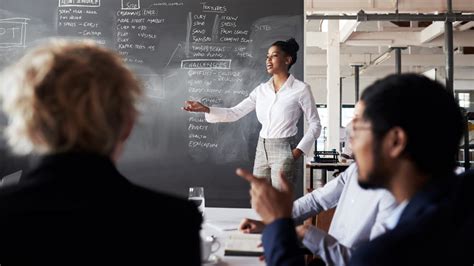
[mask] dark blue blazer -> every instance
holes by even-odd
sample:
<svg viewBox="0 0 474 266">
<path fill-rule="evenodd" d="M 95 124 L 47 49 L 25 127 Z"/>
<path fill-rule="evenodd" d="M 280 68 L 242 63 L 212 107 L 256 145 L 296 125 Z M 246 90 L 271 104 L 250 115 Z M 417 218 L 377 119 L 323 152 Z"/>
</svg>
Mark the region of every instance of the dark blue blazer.
<svg viewBox="0 0 474 266">
<path fill-rule="evenodd" d="M 18 185 L 6 188 L 0 190 L 0 265 L 7 265 L 144 265 L 201 265 L 199 232 L 202 219 L 195 206 L 186 200 L 173 197 L 133 185 L 118 172 L 115 166 L 108 158 L 92 154 L 78 154 L 71 153 L 45 156 L 34 170 L 22 178 Z"/>
<path fill-rule="evenodd" d="M 262 239 L 264 250 L 265 261 L 268 266 L 303 266 L 305 265 L 303 252 L 299 247 L 294 224 L 293 219 L 289 218 L 284 219 L 279 219 L 268 225 L 263 232 Z"/>
<path fill-rule="evenodd" d="M 467 194 L 467 190 L 463 191 L 466 185 L 472 184 L 473 177 L 464 176 L 460 177 L 450 176 L 450 177 L 436 180 L 432 182 L 414 196 L 404 210 L 396 227 L 392 230 L 357 248 L 351 258 L 350 265 L 456 265 L 468 262 L 472 265 L 472 249 L 468 252 L 474 239 L 472 233 L 472 193 Z M 469 200 L 469 208 L 465 200 Z"/>
</svg>

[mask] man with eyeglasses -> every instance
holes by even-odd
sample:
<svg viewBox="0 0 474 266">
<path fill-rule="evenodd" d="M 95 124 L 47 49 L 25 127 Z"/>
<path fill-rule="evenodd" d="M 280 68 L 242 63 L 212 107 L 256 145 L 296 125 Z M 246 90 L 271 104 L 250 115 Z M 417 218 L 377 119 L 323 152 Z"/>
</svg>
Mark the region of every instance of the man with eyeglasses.
<svg viewBox="0 0 474 266">
<path fill-rule="evenodd" d="M 468 229 L 468 233 L 472 235 L 472 219 L 453 210 L 466 210 L 448 207 L 455 206 L 451 199 L 458 180 L 454 175 L 459 142 L 462 134 L 463 120 L 459 107 L 451 94 L 440 84 L 425 77 L 414 74 L 390 75 L 374 83 L 363 92 L 361 100 L 364 104 L 363 115 L 354 121 L 351 141 L 358 168 L 360 185 L 368 189 L 377 188 L 387 188 L 395 197 L 399 205 L 387 222 L 393 230 L 358 248 L 351 259 L 351 265 L 436 265 L 447 262 L 456 262 L 468 258 L 466 247 L 472 246 L 472 237 L 466 237 L 460 229 Z M 249 175 L 240 173 L 251 182 L 252 205 L 267 224 L 262 237 L 267 262 L 271 265 L 304 265 L 303 257 L 296 247 L 296 235 L 291 218 L 291 190 L 285 189 L 279 192 Z M 432 130 L 433 125 L 438 125 L 443 116 L 443 125 Z M 455 244 L 450 240 L 460 240 Z"/>
<path fill-rule="evenodd" d="M 376 82 L 365 90 L 361 98 L 365 105 L 362 117 L 354 120 L 353 127 L 352 145 L 355 155 L 358 159 L 359 173 L 359 184 L 366 189 L 386 188 L 393 194 L 399 205 L 387 221 L 387 225 L 392 230 L 357 249 L 352 257 L 350 265 L 451 265 L 463 261 L 472 250 L 465 252 L 467 246 L 473 245 L 457 237 L 460 232 L 457 228 L 465 228 L 469 220 L 462 218 L 464 214 L 455 212 L 452 199 L 459 190 L 458 183 L 460 179 L 454 175 L 459 143 L 462 135 L 463 121 L 460 109 L 453 96 L 440 84 L 425 77 L 413 74 L 391 76 Z M 470 243 L 474 239 L 471 234 Z"/>
<path fill-rule="evenodd" d="M 292 216 L 296 224 L 301 224 L 306 219 L 337 206 L 328 233 L 308 224 L 300 225 L 296 227 L 298 237 L 307 248 L 314 254 L 320 257 L 327 265 L 347 265 L 355 247 L 386 232 L 384 221 L 390 215 L 397 205 L 392 195 L 386 190 L 367 191 L 360 187 L 357 180 L 357 167 L 355 162 L 336 178 L 327 183 L 324 187 L 319 188 L 293 202 Z M 264 222 L 250 219 L 243 219 L 239 229 L 245 233 L 261 233 L 265 227 Z M 354 119 L 360 118 L 363 104 L 358 102 L 354 110 Z"/>
</svg>

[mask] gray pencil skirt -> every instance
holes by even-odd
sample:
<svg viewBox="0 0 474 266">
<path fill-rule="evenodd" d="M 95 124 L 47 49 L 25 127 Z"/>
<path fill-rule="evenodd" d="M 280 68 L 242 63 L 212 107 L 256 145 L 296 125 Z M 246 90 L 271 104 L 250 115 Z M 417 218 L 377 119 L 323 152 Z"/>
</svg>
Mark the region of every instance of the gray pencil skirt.
<svg viewBox="0 0 474 266">
<path fill-rule="evenodd" d="M 293 186 L 296 184 L 295 171 L 296 164 L 293 156 L 292 151 L 296 146 L 296 138 L 294 137 L 282 138 L 278 138 L 266 139 L 259 137 L 257 146 L 253 172 L 254 175 L 261 178 L 265 178 L 269 180 L 275 188 L 280 189 L 279 174 L 281 170 Z"/>
</svg>

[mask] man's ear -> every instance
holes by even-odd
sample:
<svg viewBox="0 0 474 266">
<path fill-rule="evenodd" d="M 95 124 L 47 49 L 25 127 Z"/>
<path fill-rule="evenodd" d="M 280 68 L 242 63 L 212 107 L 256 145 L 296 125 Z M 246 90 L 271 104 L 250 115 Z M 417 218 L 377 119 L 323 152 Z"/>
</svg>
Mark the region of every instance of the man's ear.
<svg viewBox="0 0 474 266">
<path fill-rule="evenodd" d="M 385 148 L 387 149 L 388 153 L 388 154 L 391 158 L 395 158 L 400 157 L 403 152 L 404 151 L 407 144 L 407 137 L 406 133 L 402 128 L 398 127 L 393 127 L 395 128 L 390 129 L 385 136 L 384 143 L 385 141 Z"/>
</svg>

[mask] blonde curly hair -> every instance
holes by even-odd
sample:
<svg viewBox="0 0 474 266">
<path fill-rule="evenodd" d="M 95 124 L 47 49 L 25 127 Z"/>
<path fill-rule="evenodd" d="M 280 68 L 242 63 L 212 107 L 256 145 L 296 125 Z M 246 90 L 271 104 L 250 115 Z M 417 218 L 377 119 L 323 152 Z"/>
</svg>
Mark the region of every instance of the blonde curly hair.
<svg viewBox="0 0 474 266">
<path fill-rule="evenodd" d="M 122 140 L 126 125 L 134 120 L 137 113 L 136 105 L 142 93 L 141 86 L 132 73 L 117 54 L 90 41 L 51 40 L 45 45 L 35 49 L 28 53 L 18 62 L 5 70 L 0 77 L 0 94 L 4 110 L 10 121 L 4 130 L 9 144 L 15 153 L 20 154 L 34 153 L 39 154 L 64 152 L 69 151 L 92 152 L 111 156 L 118 142 Z"/>
</svg>

